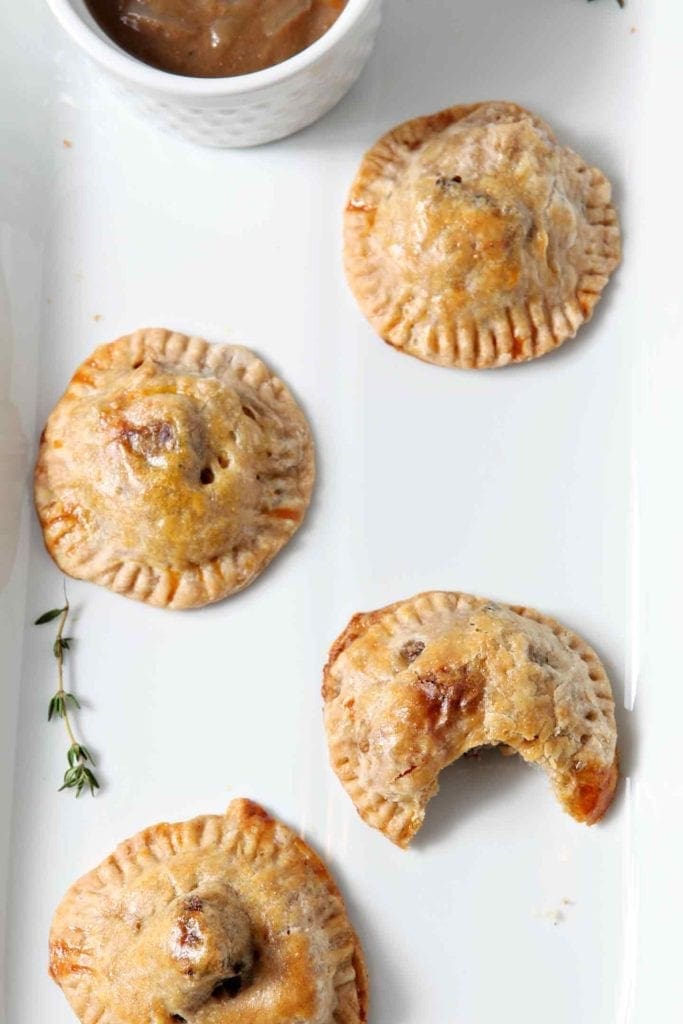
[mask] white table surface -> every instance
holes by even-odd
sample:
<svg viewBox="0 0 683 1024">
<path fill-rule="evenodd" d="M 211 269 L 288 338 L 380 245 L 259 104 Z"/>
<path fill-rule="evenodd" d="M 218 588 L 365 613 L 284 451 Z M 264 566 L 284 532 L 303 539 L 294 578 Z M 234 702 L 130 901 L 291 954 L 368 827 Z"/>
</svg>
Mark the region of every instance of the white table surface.
<svg viewBox="0 0 683 1024">
<path fill-rule="evenodd" d="M 674 0 L 584 3 L 580 0 L 388 0 L 377 52 L 359 83 L 331 116 L 292 139 L 252 152 L 207 152 L 152 132 L 113 100 L 53 23 L 41 0 L 26 0 L 0 9 L 0 122 L 3 127 L 0 184 L 0 670 L 2 674 L 0 821 L 5 822 L 2 869 L 7 878 L 5 999 L 7 1024 L 68 1024 L 74 1017 L 45 971 L 49 918 L 67 884 L 146 824 L 220 811 L 234 795 L 251 795 L 298 829 L 330 860 L 366 948 L 371 974 L 373 1024 L 646 1024 L 675 1021 L 680 1013 L 681 774 L 676 755 L 683 700 L 680 682 L 681 556 L 681 400 L 680 173 L 670 140 L 678 135 L 680 9 Z M 253 347 L 291 383 L 311 419 L 318 447 L 320 482 L 302 532 L 255 585 L 234 599 L 196 613 L 157 612 L 86 584 L 68 584 L 75 612 L 72 686 L 85 705 L 77 724 L 97 756 L 103 788 L 96 800 L 57 793 L 66 747 L 60 729 L 44 721 L 55 672 L 48 637 L 29 622 L 60 599 L 61 579 L 43 549 L 27 485 L 40 426 L 78 363 L 96 344 L 142 325 L 163 325 Z M 360 155 L 384 129 L 410 116 L 482 98 L 516 99 L 548 119 L 559 135 L 612 177 L 624 228 L 624 261 L 590 325 L 557 353 L 529 365 L 487 373 L 449 372 L 400 356 L 374 338 L 342 279 L 339 213 Z M 624 780 L 606 822 L 588 831 L 561 813 L 540 773 L 496 754 L 449 769 L 412 851 L 404 854 L 363 824 L 328 767 L 318 688 L 327 647 L 352 614 L 430 588 L 458 589 L 539 607 L 585 635 L 606 661 L 617 697 Z"/>
</svg>

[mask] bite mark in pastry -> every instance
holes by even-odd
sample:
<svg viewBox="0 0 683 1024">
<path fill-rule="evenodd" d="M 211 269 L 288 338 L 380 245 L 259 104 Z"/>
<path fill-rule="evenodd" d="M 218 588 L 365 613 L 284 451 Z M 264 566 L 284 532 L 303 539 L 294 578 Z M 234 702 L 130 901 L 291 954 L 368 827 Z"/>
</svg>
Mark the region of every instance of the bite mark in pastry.
<svg viewBox="0 0 683 1024">
<path fill-rule="evenodd" d="M 614 702 L 608 677 L 596 654 L 581 638 L 547 616 L 526 608 L 501 605 L 461 593 L 429 592 L 376 611 L 355 615 L 331 648 L 323 683 L 324 713 L 332 767 L 364 820 L 400 846 L 406 847 L 422 825 L 428 800 L 437 793 L 439 771 L 469 751 L 484 746 L 500 746 L 545 769 L 561 806 L 578 821 L 592 824 L 601 818 L 612 800 L 618 776 Z"/>
<path fill-rule="evenodd" d="M 147 329 L 100 347 L 79 367 L 43 430 L 35 473 L 35 499 L 47 549 L 64 573 L 104 585 L 119 593 L 162 607 L 190 608 L 221 599 L 249 584 L 299 528 L 309 503 L 314 479 L 314 447 L 306 419 L 285 385 L 249 349 L 215 344 L 162 329 Z"/>
<path fill-rule="evenodd" d="M 232 801 L 225 815 L 199 817 L 186 822 L 153 826 L 121 844 L 110 857 L 71 887 L 54 915 L 50 937 L 50 973 L 63 991 L 82 1024 L 301 1024 L 360 1024 L 367 1020 L 367 980 L 362 949 L 347 917 L 341 895 L 322 861 L 300 838 L 251 801 L 240 799 Z"/>
<path fill-rule="evenodd" d="M 608 179 L 571 150 L 558 144 L 548 124 L 513 103 L 487 102 L 455 107 L 401 124 L 380 139 L 365 156 L 351 190 L 345 214 L 345 261 L 348 280 L 365 315 L 382 338 L 395 347 L 424 360 L 444 366 L 485 368 L 532 359 L 558 347 L 588 319 L 620 257 L 620 234 Z"/>
</svg>

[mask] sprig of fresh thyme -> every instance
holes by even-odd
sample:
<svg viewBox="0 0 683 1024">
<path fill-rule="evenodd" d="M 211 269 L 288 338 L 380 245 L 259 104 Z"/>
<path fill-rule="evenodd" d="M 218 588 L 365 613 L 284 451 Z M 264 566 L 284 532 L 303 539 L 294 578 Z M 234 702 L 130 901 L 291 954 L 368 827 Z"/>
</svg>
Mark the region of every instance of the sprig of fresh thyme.
<svg viewBox="0 0 683 1024">
<path fill-rule="evenodd" d="M 57 633 L 53 646 L 53 653 L 57 662 L 58 687 L 49 702 L 48 720 L 61 719 L 64 723 L 70 743 L 67 753 L 68 766 L 65 772 L 60 792 L 65 789 L 75 789 L 78 798 L 86 787 L 93 796 L 100 785 L 89 765 L 94 766 L 94 760 L 86 747 L 77 741 L 70 718 L 70 709 L 80 709 L 80 704 L 75 695 L 65 690 L 64 683 L 64 662 L 65 652 L 69 650 L 72 638 L 63 635 L 70 609 L 65 587 L 64 596 L 65 603 L 63 607 L 50 610 L 37 618 L 34 625 L 42 625 L 58 619 Z"/>
</svg>

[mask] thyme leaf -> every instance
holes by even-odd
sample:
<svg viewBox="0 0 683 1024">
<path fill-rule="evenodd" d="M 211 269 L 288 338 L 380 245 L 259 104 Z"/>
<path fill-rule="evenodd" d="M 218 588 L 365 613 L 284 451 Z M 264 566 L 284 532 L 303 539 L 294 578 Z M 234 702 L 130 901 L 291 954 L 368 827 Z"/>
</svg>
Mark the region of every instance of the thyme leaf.
<svg viewBox="0 0 683 1024">
<path fill-rule="evenodd" d="M 34 621 L 34 625 L 41 625 L 52 621 L 60 616 L 66 610 L 63 608 L 57 608 L 46 612 L 41 615 Z"/>
</svg>

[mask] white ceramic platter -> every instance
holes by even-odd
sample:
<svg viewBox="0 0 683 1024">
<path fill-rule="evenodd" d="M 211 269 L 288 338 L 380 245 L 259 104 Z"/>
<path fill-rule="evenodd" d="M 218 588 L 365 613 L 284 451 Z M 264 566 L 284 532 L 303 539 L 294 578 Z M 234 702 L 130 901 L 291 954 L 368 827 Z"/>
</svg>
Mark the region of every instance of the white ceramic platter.
<svg viewBox="0 0 683 1024">
<path fill-rule="evenodd" d="M 682 437 L 679 173 L 669 143 L 679 132 L 675 97 L 682 93 L 676 51 L 683 23 L 677 0 L 629 0 L 625 11 L 609 0 L 388 0 L 377 52 L 356 88 L 330 116 L 302 134 L 265 149 L 237 152 L 203 151 L 151 131 L 110 98 L 37 0 L 0 4 L 2 163 L 0 184 L 0 552 L 3 769 L 0 812 L 8 901 L 4 923 L 6 1024 L 69 1024 L 74 1018 L 45 969 L 50 915 L 67 885 L 125 837 L 152 822 L 220 811 L 233 795 L 251 795 L 301 831 L 332 863 L 368 953 L 374 1024 L 615 1024 L 681 1020 L 681 770 L 676 752 L 683 707 L 680 644 L 682 597 L 680 443 Z M 301 533 L 255 585 L 228 602 L 192 614 L 155 611 L 86 584 L 68 584 L 75 610 L 71 684 L 85 705 L 78 724 L 97 757 L 104 789 L 96 799 L 56 793 L 66 752 L 63 733 L 44 719 L 55 672 L 48 632 L 29 623 L 60 600 L 61 578 L 42 548 L 28 482 L 40 427 L 77 364 L 95 345 L 141 325 L 164 325 L 254 347 L 291 383 L 314 424 L 321 470 L 313 508 Z M 357 161 L 382 130 L 411 115 L 481 98 L 511 98 L 533 108 L 612 178 L 624 226 L 625 259 L 589 327 L 557 353 L 533 364 L 489 373 L 448 372 L 399 355 L 377 341 L 355 307 L 340 270 L 340 213 Z M 606 822 L 590 831 L 561 814 L 540 773 L 496 755 L 450 768 L 414 848 L 405 854 L 363 825 L 327 765 L 318 687 L 327 647 L 351 614 L 430 588 L 460 589 L 541 608 L 587 636 L 605 659 L 617 693 L 624 780 Z"/>
</svg>

